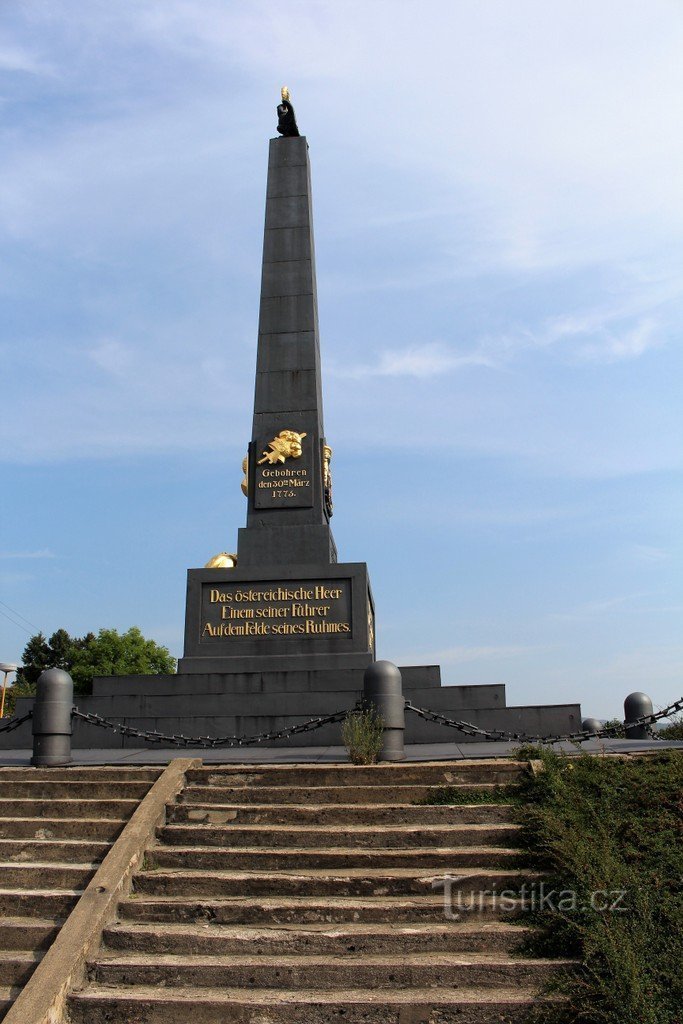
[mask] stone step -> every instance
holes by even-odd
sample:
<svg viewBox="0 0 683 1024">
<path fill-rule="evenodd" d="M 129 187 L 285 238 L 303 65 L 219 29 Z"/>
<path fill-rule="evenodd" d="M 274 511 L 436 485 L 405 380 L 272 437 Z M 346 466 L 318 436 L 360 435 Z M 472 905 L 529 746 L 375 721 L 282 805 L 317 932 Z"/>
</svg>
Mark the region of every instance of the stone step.
<svg viewBox="0 0 683 1024">
<path fill-rule="evenodd" d="M 517 1024 L 529 1019 L 530 1011 L 538 1005 L 535 989 L 518 986 L 508 988 L 498 987 L 486 989 L 465 987 L 455 989 L 438 987 L 398 989 L 394 988 L 291 991 L 280 989 L 229 989 L 135 987 L 107 988 L 92 986 L 71 996 L 69 1002 L 71 1024 L 130 1024 L 143 1021 L 147 1024 L 186 1024 L 190 1018 L 194 1024 L 411 1024 L 419 1024 Z"/>
<path fill-rule="evenodd" d="M 438 923 L 412 923 L 408 925 L 350 923 L 342 927 L 326 924 L 301 925 L 297 927 L 253 926 L 229 926 L 212 923 L 191 926 L 184 924 L 140 924 L 118 923 L 107 927 L 103 937 L 106 948 L 112 951 L 139 952 L 147 954 L 246 955 L 280 956 L 285 955 L 340 956 L 349 954 L 400 955 L 411 953 L 509 951 L 519 945 L 531 930 L 514 924 L 496 922 L 455 924 L 444 920 Z"/>
<path fill-rule="evenodd" d="M 388 764 L 368 766 L 356 766 L 346 763 L 331 765 L 264 765 L 246 766 L 242 765 L 208 766 L 189 770 L 187 775 L 188 785 L 248 786 L 289 787 L 356 785 L 419 785 L 448 786 L 456 784 L 475 785 L 479 783 L 497 783 L 504 784 L 517 781 L 526 769 L 525 765 L 506 759 L 492 759 L 455 762 Z"/>
<path fill-rule="evenodd" d="M 100 862 L 109 850 L 110 842 L 85 839 L 16 839 L 0 839 L 0 862 L 11 863 L 55 862 L 72 863 L 89 863 Z"/>
<path fill-rule="evenodd" d="M 179 801 L 184 804 L 279 804 L 283 802 L 290 804 L 382 804 L 394 806 L 398 804 L 422 804 L 436 787 L 425 785 L 348 785 L 335 786 L 308 786 L 304 787 L 262 786 L 256 787 L 242 786 L 189 786 L 180 794 Z M 494 795 L 500 788 L 492 784 L 480 784 L 475 787 L 457 785 L 453 787 L 466 793 L 475 788 L 479 791 L 487 791 Z"/>
<path fill-rule="evenodd" d="M 160 895 L 216 897 L 232 895 L 243 896 L 323 896 L 418 895 L 432 893 L 437 885 L 443 885 L 444 871 L 420 871 L 408 868 L 383 869 L 363 868 L 340 871 L 318 870 L 265 872 L 247 871 L 156 870 L 139 872 L 134 879 L 135 892 L 148 895 Z M 453 885 L 453 892 L 480 892 L 484 890 L 510 890 L 532 879 L 529 872 L 518 870 L 462 868 L 457 873 L 459 881 Z"/>
<path fill-rule="evenodd" d="M 2 1020 L 10 1008 L 21 991 L 21 987 L 9 986 L 0 986 L 0 1020 Z"/>
<path fill-rule="evenodd" d="M 123 828 L 124 822 L 110 819 L 52 818 L 31 817 L 25 818 L 0 819 L 0 839 L 22 839 L 26 838 L 39 840 L 54 839 L 75 839 L 86 837 L 91 840 L 103 841 L 111 844 Z"/>
<path fill-rule="evenodd" d="M 145 866 L 148 870 L 167 869 L 228 871 L 232 869 L 244 871 L 265 871 L 322 869 L 341 870 L 352 868 L 356 870 L 402 867 L 420 870 L 438 870 L 454 872 L 460 867 L 497 867 L 514 866 L 519 860 L 519 850 L 499 847 L 414 848 L 410 849 L 380 848 L 364 849 L 351 846 L 319 849 L 305 848 L 221 847 L 193 847 L 157 846 L 148 850 L 145 857 Z"/>
<path fill-rule="evenodd" d="M 442 847 L 513 845 L 521 831 L 521 826 L 513 824 L 438 825 L 434 826 L 400 825 L 365 826 L 353 824 L 344 827 L 344 842 L 355 849 L 391 848 L 405 850 L 417 847 Z M 173 846 L 208 846 L 257 847 L 266 846 L 270 849 L 280 847 L 312 848 L 320 850 L 339 844 L 339 833 L 316 825 L 289 826 L 265 824 L 243 825 L 176 824 L 165 826 L 158 830 L 159 839 L 165 844 Z"/>
<path fill-rule="evenodd" d="M 46 800 L 36 794 L 31 798 L 19 798 L 11 797 L 0 799 L 0 820 L 18 817 L 59 818 L 104 819 L 126 822 L 138 805 L 140 799 L 85 799 L 65 798 L 63 791 L 62 798 Z"/>
<path fill-rule="evenodd" d="M 244 956 L 193 956 L 133 953 L 128 955 L 100 956 L 88 964 L 88 979 L 99 984 L 114 986 L 147 985 L 176 986 L 311 989 L 341 988 L 352 985 L 371 988 L 424 987 L 435 985 L 496 987 L 517 985 L 537 987 L 546 983 L 557 969 L 570 966 L 567 960 L 515 959 L 504 953 L 446 953 L 404 954 L 397 960 L 394 956 L 349 955 L 338 957 L 248 955 Z"/>
<path fill-rule="evenodd" d="M 119 916 L 124 921 L 239 925 L 292 926 L 317 923 L 327 925 L 331 924 L 368 923 L 412 924 L 423 922 L 444 923 L 445 915 L 443 893 L 416 896 L 374 896 L 352 897 L 319 896 L 202 898 L 184 897 L 178 894 L 152 897 L 139 895 L 119 903 Z M 519 900 L 507 900 L 504 907 L 486 894 L 470 894 L 448 908 L 453 913 L 459 914 L 461 919 L 471 921 L 514 920 L 522 914 L 525 905 Z"/>
<path fill-rule="evenodd" d="M 42 957 L 43 953 L 24 950 L 14 950 L 8 951 L 0 950 L 0 985 L 11 987 L 24 985 L 34 972 Z"/>
<path fill-rule="evenodd" d="M 73 766 L 62 768 L 8 767 L 0 767 L 0 782 L 7 784 L 19 781 L 46 781 L 64 783 L 100 781 L 153 783 L 161 773 L 161 768 L 111 767 L 100 767 Z"/>
<path fill-rule="evenodd" d="M 316 825 L 250 825 L 176 824 L 164 826 L 158 829 L 159 840 L 168 846 L 268 847 L 268 849 L 293 846 L 303 849 L 323 850 L 339 845 L 339 829 L 332 826 L 320 827 Z M 521 834 L 521 826 L 512 824 L 476 825 L 390 825 L 372 826 L 352 824 L 344 826 L 344 841 L 355 850 L 393 849 L 406 851 L 421 847 L 437 847 L 486 846 L 512 846 Z"/>
<path fill-rule="evenodd" d="M 104 799 L 109 800 L 134 800 L 139 802 L 149 790 L 151 783 L 147 781 L 133 782 L 121 782 L 113 780 L 64 782 L 50 779 L 46 780 L 41 779 L 33 781 L 21 780 L 7 783 L 6 792 L 11 791 L 12 800 L 26 799 L 44 801 L 50 801 L 54 799 L 67 799 L 71 801 Z"/>
<path fill-rule="evenodd" d="M 172 823 L 192 823 L 225 824 L 236 822 L 247 825 L 259 824 L 270 825 L 314 825 L 318 827 L 360 825 L 368 826 L 393 825 L 482 824 L 514 823 L 515 808 L 507 804 L 470 804 L 448 806 L 401 804 L 391 802 L 387 804 L 341 804 L 331 805 L 307 804 L 260 804 L 242 805 L 234 803 L 217 804 L 203 803 L 180 803 L 167 806 L 167 822 Z"/>
<path fill-rule="evenodd" d="M 37 918 L 66 918 L 82 894 L 82 889 L 63 890 L 45 889 L 27 889 L 23 890 L 2 888 L 0 892 L 0 916 L 7 917 L 35 916 Z M 1 884 L 6 884 L 0 876 Z"/>
<path fill-rule="evenodd" d="M 3 917 L 0 921 L 0 950 L 43 950 L 47 949 L 56 936 L 63 922 L 63 919 L 44 919 L 24 917 Z"/>
<path fill-rule="evenodd" d="M 95 864 L 89 863 L 72 864 L 43 862 L 27 864 L 5 863 L 0 862 L 0 880 L 5 888 L 24 889 L 48 888 L 67 889 L 84 889 L 97 868 Z"/>
</svg>

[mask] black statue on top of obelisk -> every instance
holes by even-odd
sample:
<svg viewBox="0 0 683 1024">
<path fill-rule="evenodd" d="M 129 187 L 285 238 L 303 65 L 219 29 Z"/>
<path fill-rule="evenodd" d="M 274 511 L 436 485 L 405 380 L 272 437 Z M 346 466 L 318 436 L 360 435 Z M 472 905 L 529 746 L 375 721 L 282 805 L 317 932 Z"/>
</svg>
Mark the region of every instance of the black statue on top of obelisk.
<svg viewBox="0 0 683 1024">
<path fill-rule="evenodd" d="M 277 106 L 278 121 L 277 130 L 280 135 L 284 137 L 299 137 L 300 135 L 296 121 L 295 112 L 290 100 L 290 94 L 287 86 L 283 86 L 281 90 L 281 103 Z"/>
</svg>

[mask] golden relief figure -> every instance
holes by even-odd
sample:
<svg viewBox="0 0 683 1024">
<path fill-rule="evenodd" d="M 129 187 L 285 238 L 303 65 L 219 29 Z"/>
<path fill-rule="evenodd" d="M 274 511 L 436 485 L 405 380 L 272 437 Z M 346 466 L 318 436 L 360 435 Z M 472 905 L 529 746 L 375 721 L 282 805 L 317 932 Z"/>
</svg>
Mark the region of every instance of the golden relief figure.
<svg viewBox="0 0 683 1024">
<path fill-rule="evenodd" d="M 374 618 L 372 608 L 368 601 L 367 611 L 368 621 L 368 647 L 370 651 L 374 651 L 375 636 L 374 635 Z"/>
<path fill-rule="evenodd" d="M 246 496 L 248 496 L 248 483 L 249 467 L 248 454 L 242 461 L 242 471 L 244 475 L 241 483 L 241 487 L 242 493 Z"/>
<path fill-rule="evenodd" d="M 284 463 L 287 458 L 299 458 L 302 454 L 302 440 L 307 436 L 305 432 L 301 433 L 291 430 L 282 430 L 269 444 L 270 451 L 263 451 L 263 458 L 259 459 L 257 464 L 260 465 L 266 462 L 272 465 L 279 463 Z"/>
</svg>

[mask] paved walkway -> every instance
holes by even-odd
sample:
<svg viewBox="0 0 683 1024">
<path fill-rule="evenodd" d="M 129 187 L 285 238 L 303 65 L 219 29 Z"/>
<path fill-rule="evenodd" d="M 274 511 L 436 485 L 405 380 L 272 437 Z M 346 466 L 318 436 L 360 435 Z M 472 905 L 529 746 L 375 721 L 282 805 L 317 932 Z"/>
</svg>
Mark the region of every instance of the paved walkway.
<svg viewBox="0 0 683 1024">
<path fill-rule="evenodd" d="M 195 756 L 208 763 L 282 764 L 287 763 L 336 763 L 349 761 L 346 749 L 340 746 L 302 747 L 283 747 L 218 748 L 210 749 L 193 747 L 136 749 L 132 748 L 110 749 L 77 749 L 73 751 L 73 765 L 114 764 L 165 764 L 177 757 Z M 428 761 L 494 758 L 506 756 L 520 744 L 511 742 L 486 742 L 456 743 L 406 744 L 406 761 Z M 646 741 L 614 739 L 588 741 L 579 747 L 567 742 L 555 744 L 553 748 L 573 755 L 580 752 L 595 753 L 627 753 L 674 748 L 683 750 L 683 741 Z M 0 766 L 20 766 L 30 764 L 31 751 L 26 749 L 0 751 Z"/>
</svg>

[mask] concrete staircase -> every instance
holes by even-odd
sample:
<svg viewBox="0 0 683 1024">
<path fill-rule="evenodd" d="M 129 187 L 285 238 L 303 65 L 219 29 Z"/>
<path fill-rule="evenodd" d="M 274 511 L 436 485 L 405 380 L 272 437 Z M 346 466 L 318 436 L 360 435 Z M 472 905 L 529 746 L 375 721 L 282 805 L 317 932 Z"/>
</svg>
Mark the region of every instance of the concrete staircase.
<svg viewBox="0 0 683 1024">
<path fill-rule="evenodd" d="M 513 952 L 528 931 L 482 890 L 514 888 L 532 876 L 519 865 L 515 841 L 518 830 L 509 804 L 471 802 L 457 806 L 424 806 L 430 787 L 442 785 L 489 790 L 516 779 L 521 767 L 509 761 L 370 766 L 205 767 L 188 772 L 187 783 L 134 881 L 132 896 L 119 905 L 119 919 L 105 930 L 101 951 L 88 967 L 89 984 L 69 998 L 72 1024 L 253 1024 L 346 1022 L 350 1024 L 416 1024 L 420 1022 L 475 1024 L 523 1020 L 538 1002 L 538 992 L 564 962 L 521 958 Z M 475 909 L 451 921 L 444 916 L 444 895 L 432 885 L 446 874 L 460 876 L 456 886 L 467 904 L 475 893 Z"/>
<path fill-rule="evenodd" d="M 64 769 L 0 768 L 0 1019 L 4 1016 L 38 964 L 95 871 L 142 798 L 160 773 L 157 769 L 68 768 Z"/>
</svg>

